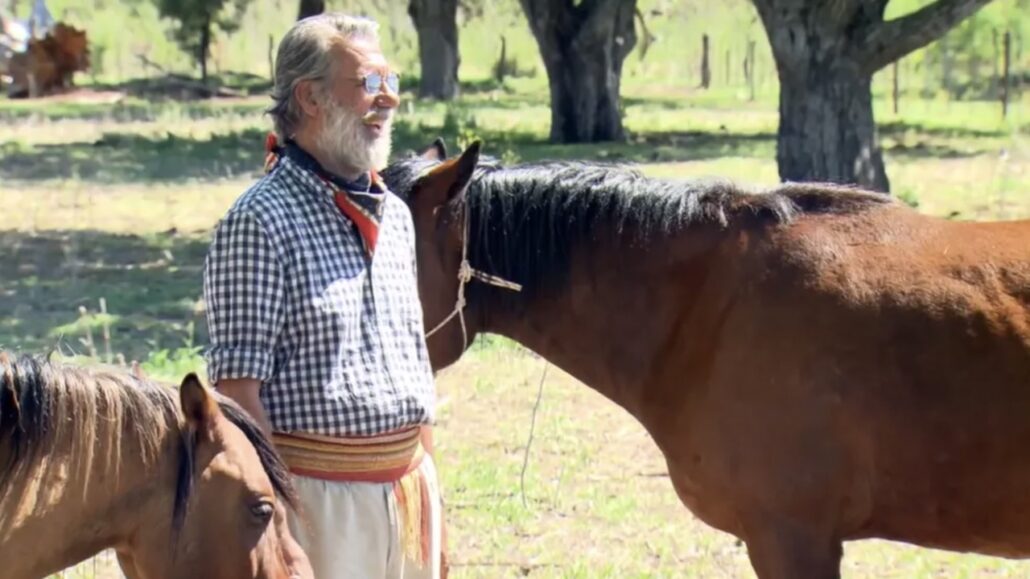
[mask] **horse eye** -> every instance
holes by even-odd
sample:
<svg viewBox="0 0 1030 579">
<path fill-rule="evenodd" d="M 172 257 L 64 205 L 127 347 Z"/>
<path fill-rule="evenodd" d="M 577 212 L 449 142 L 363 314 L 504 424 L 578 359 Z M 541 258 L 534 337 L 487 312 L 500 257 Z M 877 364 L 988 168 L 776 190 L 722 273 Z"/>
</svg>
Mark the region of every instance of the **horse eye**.
<svg viewBox="0 0 1030 579">
<path fill-rule="evenodd" d="M 250 511 L 256 520 L 263 524 L 267 524 L 271 519 L 274 513 L 274 505 L 269 501 L 263 500 L 252 506 L 251 505 Z"/>
</svg>

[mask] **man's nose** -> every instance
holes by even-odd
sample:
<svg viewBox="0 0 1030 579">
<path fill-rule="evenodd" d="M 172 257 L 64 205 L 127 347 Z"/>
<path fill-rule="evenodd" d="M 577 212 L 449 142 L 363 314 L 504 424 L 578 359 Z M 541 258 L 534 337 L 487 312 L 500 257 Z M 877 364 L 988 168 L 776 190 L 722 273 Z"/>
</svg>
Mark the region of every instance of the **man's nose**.
<svg viewBox="0 0 1030 579">
<path fill-rule="evenodd" d="M 392 109 L 398 107 L 400 98 L 398 94 L 394 92 L 383 82 L 383 87 L 374 99 L 374 104 L 377 108 Z"/>
</svg>

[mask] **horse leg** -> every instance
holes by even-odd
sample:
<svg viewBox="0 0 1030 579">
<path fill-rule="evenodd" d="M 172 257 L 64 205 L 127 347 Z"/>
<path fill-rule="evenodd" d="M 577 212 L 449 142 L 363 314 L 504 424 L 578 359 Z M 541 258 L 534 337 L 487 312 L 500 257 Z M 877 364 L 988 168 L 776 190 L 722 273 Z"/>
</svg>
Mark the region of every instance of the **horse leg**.
<svg viewBox="0 0 1030 579">
<path fill-rule="evenodd" d="M 792 521 L 778 520 L 766 520 L 747 529 L 744 539 L 747 546 L 749 558 L 759 579 L 840 579 L 840 567 L 843 551 L 841 542 L 826 531 Z"/>
</svg>

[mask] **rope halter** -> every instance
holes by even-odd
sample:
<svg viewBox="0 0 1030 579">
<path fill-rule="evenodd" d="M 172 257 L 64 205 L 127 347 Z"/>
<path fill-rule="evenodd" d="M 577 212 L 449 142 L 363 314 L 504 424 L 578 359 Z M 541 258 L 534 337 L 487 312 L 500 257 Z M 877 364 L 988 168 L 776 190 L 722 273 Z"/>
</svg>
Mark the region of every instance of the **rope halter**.
<svg viewBox="0 0 1030 579">
<path fill-rule="evenodd" d="M 466 203 L 464 210 L 463 228 L 464 232 L 462 242 L 462 259 L 457 273 L 458 285 L 456 302 L 452 312 L 426 334 L 426 340 L 457 317 L 459 319 L 463 341 L 462 353 L 468 348 L 468 334 L 463 312 L 467 304 L 465 293 L 465 285 L 476 279 L 483 283 L 504 289 L 518 292 L 522 291 L 522 285 L 475 269 L 471 265 L 468 258 L 469 230 L 469 211 Z"/>
</svg>

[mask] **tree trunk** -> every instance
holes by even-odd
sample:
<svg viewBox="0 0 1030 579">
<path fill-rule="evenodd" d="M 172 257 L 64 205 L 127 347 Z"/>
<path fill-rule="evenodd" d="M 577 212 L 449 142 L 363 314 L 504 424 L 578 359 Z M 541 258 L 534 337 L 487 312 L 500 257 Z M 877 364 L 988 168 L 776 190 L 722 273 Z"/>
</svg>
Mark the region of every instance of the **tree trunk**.
<svg viewBox="0 0 1030 579">
<path fill-rule="evenodd" d="M 785 181 L 824 181 L 857 185 L 882 192 L 889 192 L 889 183 L 877 137 L 871 97 L 872 73 L 849 56 L 850 48 L 845 37 L 820 34 L 826 28 L 805 27 L 806 41 L 818 47 L 817 51 L 799 50 L 790 33 L 774 36 L 773 47 L 780 83 L 780 124 L 778 134 L 777 160 L 781 179 Z M 803 23 L 797 20 L 791 26 L 802 27 Z"/>
<path fill-rule="evenodd" d="M 781 180 L 829 181 L 853 184 L 884 192 L 889 191 L 889 184 L 877 139 L 872 107 L 871 86 L 874 73 L 911 52 L 943 36 L 947 31 L 991 0 L 937 0 L 903 17 L 885 21 L 884 14 L 888 0 L 753 0 L 767 32 L 780 79 L 780 125 L 778 133 L 777 156 Z"/>
<path fill-rule="evenodd" d="M 1003 63 L 1003 76 L 1001 86 L 1002 118 L 1007 118 L 1008 105 L 1010 94 L 1010 73 L 1011 51 L 1011 36 L 1010 32 L 1006 30 L 1004 34 Z"/>
<path fill-rule="evenodd" d="M 298 20 L 323 13 L 325 9 L 325 0 L 300 0 L 299 5 Z"/>
<path fill-rule="evenodd" d="M 899 61 L 895 61 L 892 66 L 892 94 L 893 112 L 896 116 L 899 112 L 899 94 L 900 90 L 899 67 Z"/>
<path fill-rule="evenodd" d="M 777 157 L 781 178 L 786 181 L 828 181 L 838 183 L 856 183 L 864 187 L 883 192 L 889 191 L 889 184 L 877 138 L 871 99 L 871 75 L 860 74 L 851 67 L 841 67 L 833 74 L 812 75 L 786 83 L 781 74 L 780 107 L 780 121 Z"/>
<path fill-rule="evenodd" d="M 417 32 L 421 70 L 419 97 L 450 100 L 456 97 L 459 91 L 458 70 L 460 63 L 458 44 L 457 15 L 458 0 L 410 0 L 408 11 Z"/>
<path fill-rule="evenodd" d="M 521 0 L 532 30 L 538 43 L 548 76 L 551 100 L 551 124 L 550 137 L 553 142 L 568 143 L 611 141 L 625 139 L 620 110 L 620 91 L 622 64 L 636 42 L 633 18 L 637 0 L 584 0 L 575 5 L 572 0 Z"/>
<path fill-rule="evenodd" d="M 953 55 L 950 49 L 947 36 L 940 38 L 937 44 L 939 48 L 941 57 L 941 68 L 942 84 L 945 91 L 950 99 L 956 98 L 952 72 L 953 68 Z"/>
<path fill-rule="evenodd" d="M 201 80 L 204 85 L 207 85 L 208 78 L 207 63 L 211 39 L 211 23 L 209 18 L 202 28 L 199 44 L 198 54 L 201 71 Z"/>
<path fill-rule="evenodd" d="M 275 51 L 275 47 L 274 36 L 271 34 L 269 34 L 268 41 L 267 59 L 269 70 L 269 78 L 274 82 L 275 78 L 274 57 Z"/>
<path fill-rule="evenodd" d="M 701 88 L 706 89 L 710 88 L 711 78 L 711 73 L 709 61 L 709 36 L 705 33 L 702 38 L 702 49 L 701 72 Z"/>
<path fill-rule="evenodd" d="M 982 62 L 979 53 L 974 49 L 969 51 L 967 63 L 969 68 L 968 73 L 969 77 L 966 89 L 963 93 L 963 97 L 971 91 L 978 96 L 982 88 L 980 72 Z"/>
<path fill-rule="evenodd" d="M 999 81 L 1000 77 L 999 70 L 1000 53 L 999 46 L 999 37 L 997 28 L 992 28 L 992 45 L 993 49 L 992 68 L 992 77 L 990 89 L 991 93 L 991 98 L 996 98 L 1000 95 L 999 88 Z"/>
<path fill-rule="evenodd" d="M 749 89 L 749 101 L 754 101 L 756 96 L 755 93 L 755 57 L 756 41 L 749 39 L 744 64 L 744 72 Z"/>
<path fill-rule="evenodd" d="M 503 84 L 508 73 L 509 73 L 508 66 L 506 43 L 506 37 L 501 35 L 500 40 L 501 44 L 500 53 L 498 60 L 495 64 L 493 72 L 494 74 L 494 78 L 498 84 Z"/>
</svg>

